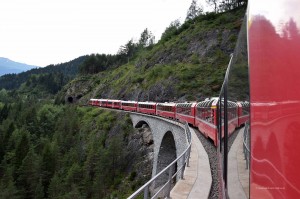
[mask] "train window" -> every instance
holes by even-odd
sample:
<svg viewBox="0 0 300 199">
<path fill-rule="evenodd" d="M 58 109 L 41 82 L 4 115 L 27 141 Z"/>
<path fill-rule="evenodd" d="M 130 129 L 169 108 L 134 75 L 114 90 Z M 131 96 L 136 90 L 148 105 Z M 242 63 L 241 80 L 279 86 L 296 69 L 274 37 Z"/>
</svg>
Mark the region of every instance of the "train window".
<svg viewBox="0 0 300 199">
<path fill-rule="evenodd" d="M 159 104 L 158 106 L 157 104 L 157 109 L 162 111 L 173 112 L 173 106 L 171 105 L 167 105 Z"/>
<path fill-rule="evenodd" d="M 126 102 L 122 102 L 122 106 L 126 106 L 135 107 L 135 103 Z"/>
<path fill-rule="evenodd" d="M 177 104 L 176 111 L 178 113 L 186 115 L 191 115 L 191 108 L 192 104 L 188 103 L 184 103 L 182 104 Z"/>
</svg>

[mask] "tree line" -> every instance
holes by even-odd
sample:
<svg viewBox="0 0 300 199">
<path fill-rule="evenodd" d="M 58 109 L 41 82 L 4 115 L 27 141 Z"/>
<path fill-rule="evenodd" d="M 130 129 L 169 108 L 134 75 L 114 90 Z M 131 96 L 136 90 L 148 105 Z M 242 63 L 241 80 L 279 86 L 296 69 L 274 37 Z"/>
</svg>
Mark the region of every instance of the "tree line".
<svg viewBox="0 0 300 199">
<path fill-rule="evenodd" d="M 63 76 L 64 80 L 64 84 L 71 80 L 72 79 L 78 74 L 79 66 L 87 57 L 88 56 L 81 56 L 71 61 L 64 63 L 54 65 L 50 65 L 43 68 L 37 68 L 18 74 L 10 74 L 4 75 L 0 77 L 0 89 L 12 90 L 18 88 L 24 83 L 32 76 L 36 76 L 48 74 L 50 75 L 53 74 L 60 74 L 60 76 Z"/>
<path fill-rule="evenodd" d="M 142 51 L 143 49 L 148 48 L 154 45 L 155 41 L 155 38 L 151 31 L 150 31 L 146 28 L 141 34 L 140 38 L 138 42 L 136 42 L 132 39 L 131 39 L 125 44 L 120 46 L 120 47 L 116 55 L 104 54 L 92 54 L 81 64 L 80 69 L 80 73 L 83 74 L 95 74 L 108 69 L 111 68 L 117 67 L 127 63 L 134 59 L 138 53 Z"/>
<path fill-rule="evenodd" d="M 132 167 L 129 163 L 130 151 L 125 150 L 127 137 L 131 130 L 130 120 L 128 116 L 118 116 L 117 113 L 91 108 L 61 105 L 54 105 L 50 103 L 44 103 L 28 100 L 21 100 L 14 103 L 0 105 L 0 198 L 18 199 L 41 198 L 102 198 L 123 197 L 133 191 L 136 187 L 134 180 L 134 176 L 125 183 L 128 172 L 128 167 Z M 119 130 L 118 134 L 113 136 L 108 135 L 116 125 Z"/>
</svg>

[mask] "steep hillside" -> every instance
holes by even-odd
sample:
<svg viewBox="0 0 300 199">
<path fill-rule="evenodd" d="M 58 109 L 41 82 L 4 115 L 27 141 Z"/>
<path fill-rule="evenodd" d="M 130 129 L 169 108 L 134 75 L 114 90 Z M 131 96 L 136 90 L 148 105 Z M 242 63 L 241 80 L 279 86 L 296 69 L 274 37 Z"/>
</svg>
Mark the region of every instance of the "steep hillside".
<svg viewBox="0 0 300 199">
<path fill-rule="evenodd" d="M 75 79 L 61 91 L 56 100 L 73 102 L 78 100 L 82 103 L 86 103 L 89 98 L 114 98 L 132 100 L 175 101 L 200 100 L 210 96 L 217 95 L 221 87 L 229 59 L 230 54 L 233 52 L 238 33 L 242 22 L 245 10 L 244 7 L 224 13 L 218 14 L 212 13 L 200 16 L 192 20 L 186 22 L 180 26 L 167 28 L 162 38 L 157 44 L 145 48 L 137 53 L 133 59 L 130 59 L 128 63 L 118 67 L 110 68 L 96 74 L 81 76 Z"/>
<path fill-rule="evenodd" d="M 39 92 L 49 94 L 47 93 L 53 94 L 57 93 L 64 85 L 74 78 L 75 78 L 78 73 L 79 67 L 83 62 L 87 56 L 82 56 L 68 62 L 55 65 L 50 65 L 46 67 L 42 68 L 37 68 L 18 74 L 10 74 L 4 75 L 0 77 L 0 89 L 12 90 L 15 89 L 19 89 L 22 84 L 24 85 L 21 88 L 21 93 L 28 93 L 29 95 L 33 94 L 32 91 L 39 93 Z"/>
<path fill-rule="evenodd" d="M 0 76 L 5 75 L 3 74 L 19 73 L 35 68 L 39 67 L 37 66 L 35 66 L 26 64 L 13 61 L 7 58 L 0 57 Z"/>
</svg>

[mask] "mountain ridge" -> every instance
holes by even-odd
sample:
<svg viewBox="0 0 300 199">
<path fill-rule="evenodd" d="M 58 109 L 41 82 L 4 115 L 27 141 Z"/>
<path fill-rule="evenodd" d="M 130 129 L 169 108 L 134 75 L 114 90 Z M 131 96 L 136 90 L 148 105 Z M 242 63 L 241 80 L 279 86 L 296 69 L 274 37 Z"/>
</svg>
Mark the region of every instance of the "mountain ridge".
<svg viewBox="0 0 300 199">
<path fill-rule="evenodd" d="M 2 57 L 0 57 L 0 76 L 7 74 L 18 73 L 24 72 L 31 69 L 35 68 L 39 68 L 39 66 L 31 65 L 24 63 L 14 61 L 8 58 Z"/>
</svg>

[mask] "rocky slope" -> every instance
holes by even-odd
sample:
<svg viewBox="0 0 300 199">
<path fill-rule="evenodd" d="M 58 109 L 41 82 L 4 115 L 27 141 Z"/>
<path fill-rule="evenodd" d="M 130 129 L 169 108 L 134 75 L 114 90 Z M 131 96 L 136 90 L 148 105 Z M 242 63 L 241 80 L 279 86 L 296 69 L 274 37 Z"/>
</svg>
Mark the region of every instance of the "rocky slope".
<svg viewBox="0 0 300 199">
<path fill-rule="evenodd" d="M 221 87 L 229 59 L 230 54 L 233 52 L 238 33 L 243 19 L 244 9 L 240 8 L 226 13 L 205 15 L 196 18 L 181 25 L 176 33 L 169 40 L 162 40 L 150 48 L 146 48 L 137 54 L 136 58 L 124 65 L 115 68 L 111 68 L 94 75 L 81 76 L 74 80 L 63 89 L 57 97 L 57 101 L 63 102 L 77 102 L 85 104 L 89 98 L 106 98 L 145 101 L 149 100 L 154 101 L 182 101 L 201 100 L 207 97 L 217 95 Z"/>
</svg>

